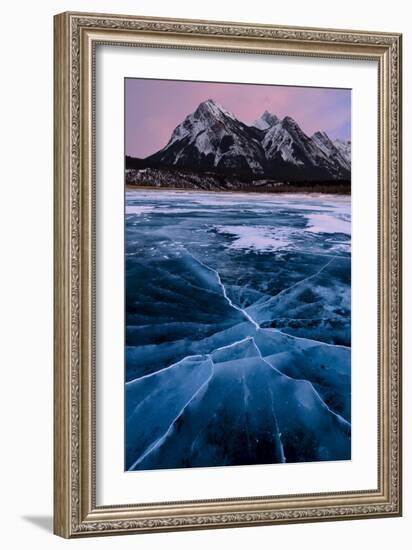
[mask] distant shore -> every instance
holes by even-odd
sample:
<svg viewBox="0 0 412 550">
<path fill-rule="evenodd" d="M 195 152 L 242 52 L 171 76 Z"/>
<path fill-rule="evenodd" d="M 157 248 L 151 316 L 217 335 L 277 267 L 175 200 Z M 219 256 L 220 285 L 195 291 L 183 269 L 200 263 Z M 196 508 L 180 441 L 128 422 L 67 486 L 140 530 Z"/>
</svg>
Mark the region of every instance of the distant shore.
<svg viewBox="0 0 412 550">
<path fill-rule="evenodd" d="M 258 179 L 244 178 L 234 175 L 227 175 L 210 172 L 198 172 L 155 168 L 135 169 L 128 168 L 125 173 L 125 183 L 129 188 L 144 189 L 161 189 L 211 191 L 223 192 L 268 193 L 311 193 L 351 195 L 351 181 L 335 180 L 308 180 L 288 181 L 265 178 Z"/>
<path fill-rule="evenodd" d="M 284 186 L 280 186 L 274 189 L 212 189 L 190 188 L 167 186 L 141 185 L 125 184 L 125 191 L 140 191 L 144 190 L 153 191 L 159 191 L 192 192 L 204 192 L 223 193 L 227 194 L 232 193 L 269 194 L 308 194 L 340 195 L 351 196 L 351 188 L 343 190 L 340 188 L 327 188 L 326 191 L 324 186 L 318 186 L 322 188 L 320 190 L 317 185 L 304 187 L 296 186 L 288 184 Z"/>
</svg>

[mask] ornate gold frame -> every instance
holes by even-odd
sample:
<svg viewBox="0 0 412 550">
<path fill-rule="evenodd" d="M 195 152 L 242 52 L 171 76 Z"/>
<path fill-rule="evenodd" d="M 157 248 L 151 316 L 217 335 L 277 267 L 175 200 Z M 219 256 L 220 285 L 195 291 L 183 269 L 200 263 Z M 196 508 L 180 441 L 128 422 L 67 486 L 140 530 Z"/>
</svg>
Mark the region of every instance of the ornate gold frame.
<svg viewBox="0 0 412 550">
<path fill-rule="evenodd" d="M 55 170 L 55 269 L 54 472 L 54 532 L 64 537 L 258 525 L 283 523 L 394 516 L 401 515 L 401 166 L 401 34 L 315 29 L 223 22 L 184 20 L 78 13 L 63 13 L 55 17 Z M 94 423 L 94 318 L 95 308 L 94 285 L 95 261 L 94 204 L 94 56 L 96 44 L 115 44 L 250 53 L 258 53 L 375 60 L 378 64 L 379 128 L 378 174 L 379 188 L 379 266 L 379 314 L 378 385 L 379 389 L 378 490 L 310 495 L 282 496 L 116 506 L 96 506 Z"/>
</svg>

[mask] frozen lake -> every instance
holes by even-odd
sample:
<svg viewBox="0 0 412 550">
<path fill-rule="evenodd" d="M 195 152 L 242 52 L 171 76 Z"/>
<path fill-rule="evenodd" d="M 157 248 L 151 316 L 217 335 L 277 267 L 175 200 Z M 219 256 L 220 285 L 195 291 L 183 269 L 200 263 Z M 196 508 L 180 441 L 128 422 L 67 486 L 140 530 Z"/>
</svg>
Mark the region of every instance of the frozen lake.
<svg viewBox="0 0 412 550">
<path fill-rule="evenodd" d="M 257 194 L 138 190 L 126 192 L 125 228 L 126 310 L 126 470 L 350 459 L 350 345 L 351 207 L 350 196 Z"/>
</svg>

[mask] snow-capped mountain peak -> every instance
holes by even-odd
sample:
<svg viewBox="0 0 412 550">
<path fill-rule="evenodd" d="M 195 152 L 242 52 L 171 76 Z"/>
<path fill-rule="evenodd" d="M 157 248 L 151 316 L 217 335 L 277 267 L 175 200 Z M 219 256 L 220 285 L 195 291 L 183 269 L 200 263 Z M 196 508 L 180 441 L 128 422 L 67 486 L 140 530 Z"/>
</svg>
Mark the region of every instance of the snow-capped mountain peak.
<svg viewBox="0 0 412 550">
<path fill-rule="evenodd" d="M 233 114 L 228 112 L 220 105 L 213 100 L 209 99 L 199 104 L 195 111 L 187 116 L 182 123 L 175 128 L 169 141 L 167 147 L 171 145 L 173 142 L 178 141 L 188 136 L 193 136 L 202 131 L 208 126 L 212 125 L 217 121 L 224 122 L 225 118 L 236 120 Z"/>
<path fill-rule="evenodd" d="M 290 116 L 285 116 L 282 120 L 282 124 L 284 127 L 291 128 L 300 128 L 298 124 L 295 119 L 294 119 Z"/>
<path fill-rule="evenodd" d="M 310 139 L 301 129 L 297 122 L 291 116 L 286 116 L 277 124 L 272 127 L 267 131 L 262 143 L 267 158 L 272 162 L 280 158 L 285 162 L 299 167 L 314 164 L 313 160 L 314 152 Z"/>
<path fill-rule="evenodd" d="M 266 130 L 273 126 L 279 122 L 279 118 L 274 114 L 266 110 L 265 110 L 261 116 L 261 117 L 256 120 L 251 125 L 261 130 Z"/>
<path fill-rule="evenodd" d="M 235 115 L 227 110 L 221 105 L 212 99 L 208 99 L 208 100 L 201 102 L 194 113 L 194 116 L 211 116 L 219 119 L 223 116 L 228 117 L 236 121 Z"/>
<path fill-rule="evenodd" d="M 237 119 L 235 115 L 212 99 L 204 101 L 175 128 L 167 145 L 162 149 L 145 160 L 149 167 L 174 167 L 185 170 L 223 174 L 245 178 L 268 178 L 278 181 L 312 181 L 346 180 L 350 179 L 350 142 L 332 142 L 326 133 L 321 131 L 317 132 L 310 137 L 303 131 L 296 120 L 289 116 L 280 119 L 273 113 L 266 111 L 253 124 L 249 126 Z"/>
<path fill-rule="evenodd" d="M 167 146 L 147 159 L 152 163 L 190 169 L 199 169 L 203 171 L 213 171 L 225 173 L 248 175 L 263 175 L 265 168 L 265 157 L 260 145 L 248 126 L 238 120 L 235 116 L 213 100 L 209 99 L 199 104 L 195 111 L 187 116 L 183 122 L 175 128 Z"/>
<path fill-rule="evenodd" d="M 276 157 L 280 157 L 285 162 L 290 162 L 295 165 L 302 164 L 295 156 L 293 153 L 294 141 L 292 137 L 284 127 L 283 121 L 268 129 L 262 141 L 262 145 L 265 151 L 266 157 L 269 159 L 273 159 Z"/>
</svg>

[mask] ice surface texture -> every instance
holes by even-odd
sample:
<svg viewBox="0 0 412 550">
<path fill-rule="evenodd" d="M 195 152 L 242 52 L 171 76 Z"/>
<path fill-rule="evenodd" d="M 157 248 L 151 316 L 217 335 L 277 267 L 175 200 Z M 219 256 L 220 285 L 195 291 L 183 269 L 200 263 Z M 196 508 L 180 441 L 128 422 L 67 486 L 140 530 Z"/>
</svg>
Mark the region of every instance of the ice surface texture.
<svg viewBox="0 0 412 550">
<path fill-rule="evenodd" d="M 126 300 L 125 469 L 132 470 L 218 466 L 351 459 L 350 247 L 350 199 L 346 197 L 201 193 L 163 191 L 126 193 Z"/>
</svg>

